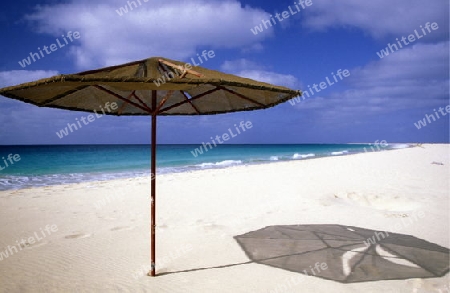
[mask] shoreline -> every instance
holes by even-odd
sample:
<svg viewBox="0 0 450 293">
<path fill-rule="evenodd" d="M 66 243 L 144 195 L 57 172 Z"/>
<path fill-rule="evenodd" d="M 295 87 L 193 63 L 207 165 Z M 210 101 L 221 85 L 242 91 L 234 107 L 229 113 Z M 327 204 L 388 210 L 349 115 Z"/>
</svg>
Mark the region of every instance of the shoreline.
<svg viewBox="0 0 450 293">
<path fill-rule="evenodd" d="M 188 169 L 194 167 L 190 165 L 182 166 L 159 167 L 157 170 L 157 175 L 158 177 L 166 175 L 188 173 L 200 171 L 217 170 L 227 169 L 242 166 L 246 167 L 248 166 L 269 165 L 277 163 L 285 163 L 327 158 L 350 156 L 361 154 L 373 153 L 398 150 L 417 147 L 417 145 L 409 143 L 391 143 L 392 148 L 386 149 L 380 149 L 380 148 L 363 152 L 350 153 L 346 152 L 339 152 L 339 154 L 317 155 L 306 154 L 300 155 L 296 158 L 271 160 L 261 161 L 254 161 L 242 163 L 242 161 L 234 160 L 231 159 L 213 163 L 201 163 L 209 165 L 208 167 L 198 167 L 198 169 Z M 54 183 L 50 182 L 40 186 L 31 186 L 19 187 L 15 186 L 10 188 L 0 189 L 0 195 L 2 191 L 15 190 L 19 190 L 52 186 L 66 185 L 87 183 L 104 182 L 115 180 L 124 180 L 136 178 L 146 178 L 150 177 L 150 161 L 149 164 L 149 168 L 144 170 L 135 170 L 104 172 L 78 173 L 59 173 L 51 174 L 33 175 L 34 178 L 39 178 L 48 176 L 51 177 L 63 175 L 63 176 L 74 177 L 72 175 L 86 176 L 88 177 L 117 176 L 116 178 L 100 179 L 96 178 L 90 179 L 80 178 L 78 182 L 74 182 Z M 365 145 L 362 143 L 356 143 L 354 144 L 347 144 L 350 145 Z M 229 165 L 219 165 L 224 162 L 229 162 Z M 179 168 L 176 170 L 166 171 L 166 169 Z M 447 144 L 428 144 L 431 145 L 449 145 Z M 28 177 L 28 175 L 17 176 L 18 177 Z M 163 172 L 158 172 L 158 169 L 163 169 Z M 15 176 L 14 174 L 9 174 L 5 176 Z"/>
</svg>

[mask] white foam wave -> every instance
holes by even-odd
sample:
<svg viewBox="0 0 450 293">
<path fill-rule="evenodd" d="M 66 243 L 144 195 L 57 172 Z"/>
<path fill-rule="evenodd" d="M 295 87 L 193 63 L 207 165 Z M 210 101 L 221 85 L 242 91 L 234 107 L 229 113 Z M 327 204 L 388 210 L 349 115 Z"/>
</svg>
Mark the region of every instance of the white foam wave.
<svg viewBox="0 0 450 293">
<path fill-rule="evenodd" d="M 401 149 L 408 148 L 411 146 L 408 144 L 393 144 L 391 145 L 390 145 L 392 149 Z"/>
<path fill-rule="evenodd" d="M 315 157 L 315 154 L 312 153 L 308 154 L 299 154 L 297 153 L 293 155 L 292 158 L 293 159 L 304 159 L 310 157 Z"/>
<path fill-rule="evenodd" d="M 346 150 L 343 151 L 335 152 L 330 153 L 332 154 L 330 155 L 336 156 L 340 155 L 344 155 L 348 153 L 348 151 Z"/>
<path fill-rule="evenodd" d="M 279 157 L 277 156 L 271 156 L 270 159 L 270 161 L 278 161 L 279 159 Z"/>
<path fill-rule="evenodd" d="M 18 189 L 34 187 L 40 187 L 45 186 L 65 184 L 85 182 L 109 180 L 123 178 L 130 178 L 144 176 L 148 176 L 149 173 L 145 171 L 132 171 L 130 172 L 102 173 L 79 173 L 57 174 L 38 175 L 28 176 L 24 176 L 10 175 L 0 178 L 0 190 Z"/>
<path fill-rule="evenodd" d="M 202 168 L 221 167 L 225 167 L 229 166 L 242 164 L 242 161 L 240 160 L 225 160 L 223 161 L 222 161 L 214 163 L 204 163 L 197 165 L 200 166 Z"/>
</svg>

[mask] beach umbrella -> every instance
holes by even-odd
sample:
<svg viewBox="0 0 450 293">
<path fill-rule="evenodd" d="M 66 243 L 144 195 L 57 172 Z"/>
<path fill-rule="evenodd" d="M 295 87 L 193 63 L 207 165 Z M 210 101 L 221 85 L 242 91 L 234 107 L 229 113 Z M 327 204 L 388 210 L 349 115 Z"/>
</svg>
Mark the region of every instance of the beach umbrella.
<svg viewBox="0 0 450 293">
<path fill-rule="evenodd" d="M 234 237 L 246 254 L 253 262 L 308 275 L 345 283 L 385 280 L 439 277 L 446 275 L 449 271 L 449 249 L 413 236 L 383 231 L 377 231 L 351 226 L 318 224 L 320 225 L 288 225 L 270 226 Z"/>
<path fill-rule="evenodd" d="M 79 111 L 102 113 L 108 115 L 151 115 L 151 270 L 150 275 L 155 276 L 156 178 L 156 130 L 157 116 L 182 115 L 207 115 L 243 111 L 248 111 L 268 108 L 300 95 L 301 92 L 278 86 L 232 75 L 181 62 L 159 57 L 155 57 L 124 64 L 74 74 L 60 75 L 14 86 L 0 89 L 0 95 L 36 105 L 40 107 L 47 107 Z M 206 61 L 211 51 L 199 58 L 194 63 Z"/>
</svg>

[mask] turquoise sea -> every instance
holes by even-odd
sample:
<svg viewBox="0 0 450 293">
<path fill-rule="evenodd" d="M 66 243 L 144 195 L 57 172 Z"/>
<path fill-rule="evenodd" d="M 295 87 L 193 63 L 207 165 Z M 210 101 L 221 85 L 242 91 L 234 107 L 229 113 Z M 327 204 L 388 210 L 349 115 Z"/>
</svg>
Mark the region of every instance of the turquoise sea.
<svg viewBox="0 0 450 293">
<path fill-rule="evenodd" d="M 134 177 L 139 176 L 150 176 L 150 145 L 28 145 L 26 146 L 0 146 L 0 190 L 16 189 L 39 186 Z M 281 161 L 315 159 L 320 157 L 349 155 L 365 152 L 381 151 L 410 146 L 403 144 L 376 145 L 372 144 L 333 144 L 269 145 L 224 145 L 208 148 L 202 148 L 202 155 L 197 149 L 202 145 L 157 145 L 157 174 L 165 173 L 186 172 L 203 169 L 222 168 L 245 164 L 269 164 Z"/>
</svg>

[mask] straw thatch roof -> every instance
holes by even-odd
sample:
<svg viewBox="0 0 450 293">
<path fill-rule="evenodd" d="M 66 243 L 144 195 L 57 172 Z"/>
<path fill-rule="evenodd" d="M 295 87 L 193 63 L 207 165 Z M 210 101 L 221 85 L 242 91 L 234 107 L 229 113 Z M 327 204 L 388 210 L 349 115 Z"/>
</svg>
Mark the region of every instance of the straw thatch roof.
<svg viewBox="0 0 450 293">
<path fill-rule="evenodd" d="M 83 72 L 75 74 L 61 75 L 0 89 L 0 95 L 19 100 L 39 106 L 82 111 L 97 111 L 107 103 L 117 103 L 118 108 L 105 114 L 116 115 L 151 115 L 155 110 L 150 108 L 153 89 L 157 91 L 157 115 L 194 115 L 215 114 L 239 111 L 247 111 L 271 107 L 297 96 L 302 93 L 290 89 L 195 66 L 191 68 L 185 63 L 164 58 L 154 57 L 121 65 Z"/>
</svg>

